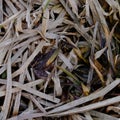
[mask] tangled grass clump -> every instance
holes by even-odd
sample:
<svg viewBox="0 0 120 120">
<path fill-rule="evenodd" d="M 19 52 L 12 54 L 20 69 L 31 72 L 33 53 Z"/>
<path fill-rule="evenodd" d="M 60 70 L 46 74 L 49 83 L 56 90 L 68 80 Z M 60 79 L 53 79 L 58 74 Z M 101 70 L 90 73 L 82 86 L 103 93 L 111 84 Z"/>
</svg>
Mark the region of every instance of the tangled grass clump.
<svg viewBox="0 0 120 120">
<path fill-rule="evenodd" d="M 81 120 L 118 120 L 120 117 L 120 44 L 120 4 L 119 0 L 46 0 L 0 0 L 0 77 L 0 120 L 23 120 L 27 119 L 42 120 Z"/>
</svg>

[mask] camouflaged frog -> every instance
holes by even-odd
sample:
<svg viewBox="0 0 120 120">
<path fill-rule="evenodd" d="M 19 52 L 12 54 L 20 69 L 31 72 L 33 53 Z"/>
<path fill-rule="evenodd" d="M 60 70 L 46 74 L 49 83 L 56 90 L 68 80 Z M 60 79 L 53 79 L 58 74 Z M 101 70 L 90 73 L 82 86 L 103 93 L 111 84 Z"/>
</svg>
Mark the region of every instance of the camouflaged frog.
<svg viewBox="0 0 120 120">
<path fill-rule="evenodd" d="M 40 53 L 35 57 L 30 66 L 33 68 L 33 71 L 36 77 L 39 78 L 47 78 L 48 77 L 48 73 L 46 72 L 51 72 L 54 66 L 54 61 L 50 64 L 48 65 L 46 64 L 50 57 L 52 56 L 56 49 L 52 49 L 48 52 L 43 54 L 44 53 Z"/>
</svg>

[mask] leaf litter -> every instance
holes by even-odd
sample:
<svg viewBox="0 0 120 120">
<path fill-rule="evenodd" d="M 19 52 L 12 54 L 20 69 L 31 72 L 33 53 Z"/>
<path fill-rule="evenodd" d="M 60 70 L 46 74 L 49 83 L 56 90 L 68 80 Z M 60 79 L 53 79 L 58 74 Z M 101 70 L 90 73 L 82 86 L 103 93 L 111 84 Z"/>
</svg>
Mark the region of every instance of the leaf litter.
<svg viewBox="0 0 120 120">
<path fill-rule="evenodd" d="M 74 1 L 70 0 L 29 0 L 31 1 L 23 0 L 12 0 L 8 1 L 1 0 L 0 3 L 0 76 L 0 120 L 21 120 L 30 119 L 39 120 L 37 119 L 46 120 L 50 119 L 55 120 L 65 119 L 72 120 L 118 120 L 120 117 L 120 29 L 119 31 L 120 23 L 120 1 L 118 0 L 75 0 Z"/>
</svg>

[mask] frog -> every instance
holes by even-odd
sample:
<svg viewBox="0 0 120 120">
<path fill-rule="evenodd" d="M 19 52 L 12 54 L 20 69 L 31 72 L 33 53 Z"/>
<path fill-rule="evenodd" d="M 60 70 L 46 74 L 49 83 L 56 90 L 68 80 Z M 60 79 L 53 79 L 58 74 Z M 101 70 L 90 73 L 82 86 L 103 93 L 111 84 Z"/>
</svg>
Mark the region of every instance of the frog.
<svg viewBox="0 0 120 120">
<path fill-rule="evenodd" d="M 52 56 L 56 49 L 54 48 L 52 49 L 51 49 L 46 53 L 41 53 L 41 52 L 35 57 L 33 61 L 32 61 L 30 66 L 33 68 L 33 71 L 36 77 L 40 79 L 41 78 L 47 78 L 48 76 L 48 72 L 51 72 L 54 66 L 54 61 L 48 65 L 46 64 L 50 57 Z"/>
</svg>

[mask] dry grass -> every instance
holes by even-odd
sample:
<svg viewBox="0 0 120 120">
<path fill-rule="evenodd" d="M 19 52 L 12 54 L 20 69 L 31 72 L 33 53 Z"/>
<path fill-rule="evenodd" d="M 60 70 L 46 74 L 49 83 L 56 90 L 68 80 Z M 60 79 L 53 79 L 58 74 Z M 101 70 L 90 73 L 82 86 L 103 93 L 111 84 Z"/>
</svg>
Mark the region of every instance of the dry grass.
<svg viewBox="0 0 120 120">
<path fill-rule="evenodd" d="M 119 0 L 46 0 L 0 0 L 0 120 L 53 120 L 118 120 L 120 117 L 120 20 L 120 9 Z"/>
</svg>

